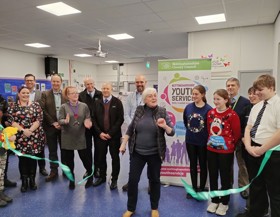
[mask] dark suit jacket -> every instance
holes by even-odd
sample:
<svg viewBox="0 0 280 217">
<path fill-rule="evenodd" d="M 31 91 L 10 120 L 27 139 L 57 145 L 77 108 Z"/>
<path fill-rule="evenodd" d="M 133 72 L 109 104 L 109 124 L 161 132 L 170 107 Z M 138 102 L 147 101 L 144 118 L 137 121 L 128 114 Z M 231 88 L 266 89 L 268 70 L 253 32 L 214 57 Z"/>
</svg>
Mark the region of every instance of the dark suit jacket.
<svg viewBox="0 0 280 217">
<path fill-rule="evenodd" d="M 34 102 L 39 102 L 40 105 L 41 103 L 41 98 L 42 92 L 39 90 L 35 90 L 35 93 Z"/>
<path fill-rule="evenodd" d="M 244 138 L 245 129 L 247 125 L 248 120 L 250 113 L 250 112 L 253 106 L 253 104 L 251 104 L 247 105 L 247 106 L 243 108 L 243 111 L 240 117 L 241 127 L 242 138 L 243 136 Z"/>
<path fill-rule="evenodd" d="M 240 96 L 234 108 L 233 109 L 238 115 L 240 119 L 241 113 L 242 115 L 243 110 L 246 106 L 250 105 L 250 101 L 246 98 L 242 96 Z"/>
<path fill-rule="evenodd" d="M 55 101 L 53 91 L 52 89 L 47 91 L 42 92 L 41 101 L 41 105 L 43 110 L 44 118 L 44 125 L 43 123 L 45 130 L 46 130 L 51 127 L 53 123 L 58 121 L 57 119 L 56 112 Z M 61 104 L 65 103 L 67 101 L 62 95 L 61 98 Z"/>
<path fill-rule="evenodd" d="M 86 89 L 80 93 L 79 96 L 79 101 L 82 102 L 86 103 L 88 106 L 90 110 L 92 116 L 92 111 L 94 102 L 98 100 L 101 100 L 102 98 L 102 92 L 96 89 L 95 88 L 95 93 L 93 97 L 93 98 L 88 94 Z"/>
<path fill-rule="evenodd" d="M 121 131 L 121 127 L 124 121 L 124 112 L 122 102 L 117 98 L 113 96 L 112 97 L 110 104 L 109 113 L 110 124 L 110 128 L 107 133 L 113 138 L 111 139 L 118 139 L 122 136 Z M 103 131 L 104 133 L 104 112 L 103 99 L 94 102 L 93 109 L 93 115 L 92 120 L 93 118 L 93 124 L 94 134 L 99 137 L 99 136 Z"/>
</svg>

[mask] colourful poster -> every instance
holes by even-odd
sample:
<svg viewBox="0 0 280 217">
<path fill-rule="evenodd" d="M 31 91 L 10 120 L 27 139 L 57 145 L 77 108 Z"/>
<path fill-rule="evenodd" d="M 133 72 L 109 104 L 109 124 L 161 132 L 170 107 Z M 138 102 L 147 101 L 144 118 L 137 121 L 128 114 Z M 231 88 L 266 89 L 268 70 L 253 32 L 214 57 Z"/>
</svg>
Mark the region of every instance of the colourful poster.
<svg viewBox="0 0 280 217">
<path fill-rule="evenodd" d="M 158 65 L 158 77 L 159 85 L 158 83 L 159 105 L 166 108 L 175 128 L 175 137 L 170 137 L 166 136 L 167 145 L 166 156 L 161 168 L 161 182 L 163 183 L 182 186 L 181 178 L 183 178 L 189 183 L 191 183 L 189 161 L 186 150 L 185 137 L 185 127 L 183 121 L 183 113 L 185 106 L 192 102 L 192 88 L 199 84 L 205 86 L 206 90 L 209 90 L 211 79 L 211 59 L 180 59 L 178 60 L 159 60 Z"/>
</svg>

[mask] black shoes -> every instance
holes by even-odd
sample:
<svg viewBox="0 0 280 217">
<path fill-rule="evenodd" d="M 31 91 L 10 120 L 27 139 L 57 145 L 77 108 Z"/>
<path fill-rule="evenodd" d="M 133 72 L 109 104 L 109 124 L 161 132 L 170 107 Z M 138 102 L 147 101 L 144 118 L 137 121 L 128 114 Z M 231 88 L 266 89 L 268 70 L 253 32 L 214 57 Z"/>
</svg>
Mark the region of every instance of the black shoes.
<svg viewBox="0 0 280 217">
<path fill-rule="evenodd" d="M 4 187 L 16 187 L 17 185 L 17 183 L 15 182 L 10 181 L 9 179 L 5 179 L 4 182 Z"/>
<path fill-rule="evenodd" d="M 69 184 L 69 188 L 70 190 L 74 190 L 75 188 L 75 182 L 74 181 L 70 181 Z"/>
<path fill-rule="evenodd" d="M 48 182 L 56 180 L 58 178 L 58 174 L 54 172 L 51 171 L 49 176 L 46 177 L 45 181 Z"/>
<path fill-rule="evenodd" d="M 37 186 L 35 180 L 35 176 L 30 176 L 29 179 L 29 186 L 31 190 L 37 190 Z"/>
<path fill-rule="evenodd" d="M 128 191 L 128 183 L 126 183 L 122 188 L 123 191 Z"/>
<path fill-rule="evenodd" d="M 193 199 L 192 195 L 188 193 L 186 195 L 187 200 L 188 199 Z"/>
<path fill-rule="evenodd" d="M 240 192 L 241 197 L 246 200 L 247 198 L 248 200 L 249 194 L 247 191 L 241 191 L 243 192 Z"/>
<path fill-rule="evenodd" d="M 22 181 L 21 192 L 23 193 L 27 191 L 28 185 L 28 177 L 24 175 L 22 175 L 22 179 L 21 177 Z"/>
<path fill-rule="evenodd" d="M 45 168 L 43 168 L 39 170 L 40 174 L 44 176 L 48 176 L 48 173 Z"/>
<path fill-rule="evenodd" d="M 111 182 L 110 189 L 113 190 L 117 188 L 117 180 L 112 180 Z"/>
<path fill-rule="evenodd" d="M 97 187 L 97 186 L 101 185 L 101 184 L 106 182 L 106 180 L 102 178 L 96 178 L 93 182 L 93 187 Z"/>
<path fill-rule="evenodd" d="M 85 183 L 85 188 L 89 188 L 89 187 L 93 186 L 93 179 L 91 176 L 89 179 L 88 177 L 86 184 Z"/>
</svg>

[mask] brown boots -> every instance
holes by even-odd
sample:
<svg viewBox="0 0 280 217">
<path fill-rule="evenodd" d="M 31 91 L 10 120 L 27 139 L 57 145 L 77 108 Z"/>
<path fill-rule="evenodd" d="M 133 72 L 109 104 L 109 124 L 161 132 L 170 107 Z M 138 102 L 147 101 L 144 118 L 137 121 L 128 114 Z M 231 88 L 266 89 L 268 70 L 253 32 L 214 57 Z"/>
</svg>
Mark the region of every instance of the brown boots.
<svg viewBox="0 0 280 217">
<path fill-rule="evenodd" d="M 9 203 L 13 201 L 14 200 L 3 193 L 5 192 L 1 191 L 0 192 L 0 207 L 4 207 L 5 206 Z"/>
</svg>

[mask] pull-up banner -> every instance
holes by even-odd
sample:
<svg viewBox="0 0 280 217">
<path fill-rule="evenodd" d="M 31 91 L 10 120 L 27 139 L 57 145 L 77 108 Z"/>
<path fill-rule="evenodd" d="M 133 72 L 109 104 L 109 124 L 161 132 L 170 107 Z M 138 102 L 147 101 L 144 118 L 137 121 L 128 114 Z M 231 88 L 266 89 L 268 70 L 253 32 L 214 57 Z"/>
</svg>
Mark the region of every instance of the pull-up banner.
<svg viewBox="0 0 280 217">
<path fill-rule="evenodd" d="M 183 121 L 183 113 L 185 106 L 192 102 L 192 90 L 194 86 L 201 84 L 208 90 L 209 90 L 211 79 L 211 59 L 177 59 L 172 60 L 158 60 L 158 89 L 159 105 L 166 108 L 175 128 L 176 133 L 174 137 L 166 137 L 167 144 L 166 155 L 161 170 L 161 182 L 167 184 L 178 185 L 183 186 L 181 179 L 182 178 L 186 179 L 187 183 L 191 183 L 190 174 L 189 160 L 187 156 L 185 140 L 185 127 Z M 205 96 L 209 99 L 209 97 Z"/>
</svg>

